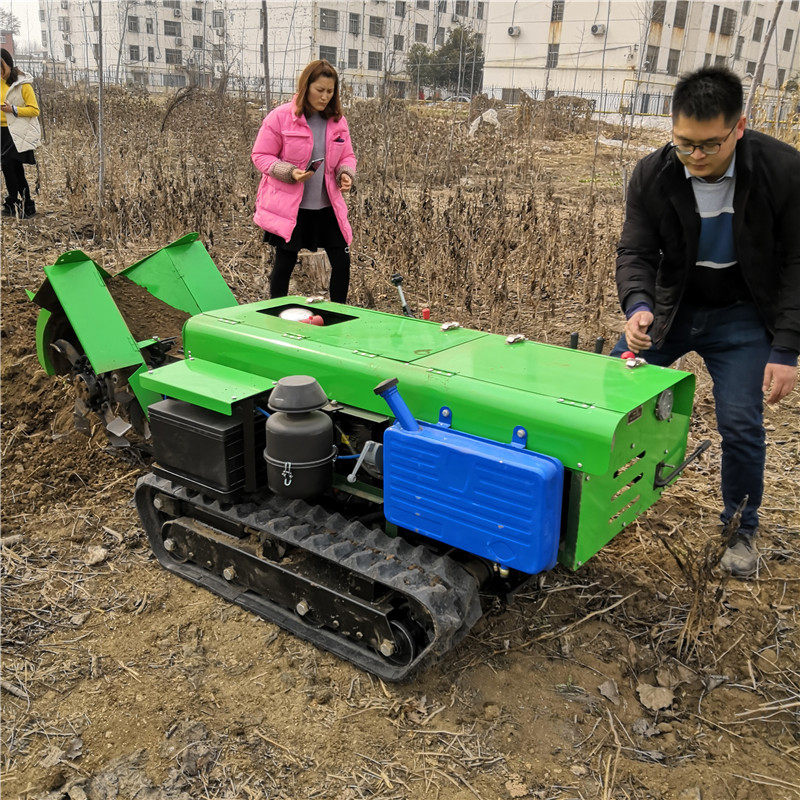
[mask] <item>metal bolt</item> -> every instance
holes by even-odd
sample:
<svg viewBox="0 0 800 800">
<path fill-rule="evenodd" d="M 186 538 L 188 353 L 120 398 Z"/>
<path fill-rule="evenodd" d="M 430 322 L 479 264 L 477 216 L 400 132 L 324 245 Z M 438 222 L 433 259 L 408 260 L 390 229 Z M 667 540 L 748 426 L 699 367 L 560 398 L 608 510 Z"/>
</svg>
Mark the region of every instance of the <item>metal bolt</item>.
<svg viewBox="0 0 800 800">
<path fill-rule="evenodd" d="M 232 581 L 236 577 L 236 573 L 234 567 L 228 565 L 223 571 L 223 575 L 224 579 L 228 581 Z"/>
<path fill-rule="evenodd" d="M 334 629 L 338 629 L 340 626 L 340 621 L 335 619 L 331 621 L 331 625 Z"/>
<path fill-rule="evenodd" d="M 393 655 L 395 651 L 395 647 L 394 643 L 386 639 L 381 642 L 379 649 L 382 655 L 386 657 L 389 657 Z"/>
<path fill-rule="evenodd" d="M 508 568 L 504 567 L 501 566 L 498 570 L 500 577 L 504 578 L 508 577 L 510 571 Z"/>
<path fill-rule="evenodd" d="M 300 600 L 302 601 L 298 602 L 295 609 L 299 616 L 303 616 L 307 614 L 310 609 L 308 603 L 304 600 Z"/>
<path fill-rule="evenodd" d="M 159 496 L 154 499 L 153 504 L 156 509 L 160 510 L 164 507 L 164 503 L 163 498 Z"/>
<path fill-rule="evenodd" d="M 442 416 L 446 418 L 450 416 L 450 411 L 447 409 L 443 409 L 442 412 Z"/>
<path fill-rule="evenodd" d="M 206 563 L 206 567 L 210 569 L 212 566 L 213 568 L 213 563 L 211 560 L 207 560 Z"/>
<path fill-rule="evenodd" d="M 363 632 L 359 631 L 358 630 L 355 634 L 355 638 L 361 640 L 359 639 L 363 639 Z"/>
<path fill-rule="evenodd" d="M 583 464 L 581 462 L 577 462 L 577 467 L 582 468 L 583 466 Z"/>
<path fill-rule="evenodd" d="M 523 438 L 525 435 L 525 431 L 522 429 L 518 429 L 517 432 L 517 437 L 519 438 Z"/>
<path fill-rule="evenodd" d="M 173 552 L 176 548 L 176 542 L 171 538 L 166 538 L 163 543 L 164 547 L 167 552 Z"/>
</svg>

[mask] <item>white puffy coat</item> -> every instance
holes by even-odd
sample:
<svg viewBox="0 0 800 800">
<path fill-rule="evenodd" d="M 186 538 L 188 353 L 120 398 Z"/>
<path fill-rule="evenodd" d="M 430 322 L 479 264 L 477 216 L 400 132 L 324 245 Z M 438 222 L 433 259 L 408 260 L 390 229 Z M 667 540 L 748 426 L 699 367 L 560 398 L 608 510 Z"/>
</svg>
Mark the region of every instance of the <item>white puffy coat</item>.
<svg viewBox="0 0 800 800">
<path fill-rule="evenodd" d="M 38 116 L 16 116 L 9 111 L 6 115 L 7 126 L 18 153 L 36 149 L 41 143 L 41 127 Z M 32 84 L 32 80 L 29 76 L 21 74 L 16 82 L 10 85 L 6 97 L 6 102 L 17 107 L 26 106 L 22 94 L 22 85 L 27 84 Z"/>
</svg>

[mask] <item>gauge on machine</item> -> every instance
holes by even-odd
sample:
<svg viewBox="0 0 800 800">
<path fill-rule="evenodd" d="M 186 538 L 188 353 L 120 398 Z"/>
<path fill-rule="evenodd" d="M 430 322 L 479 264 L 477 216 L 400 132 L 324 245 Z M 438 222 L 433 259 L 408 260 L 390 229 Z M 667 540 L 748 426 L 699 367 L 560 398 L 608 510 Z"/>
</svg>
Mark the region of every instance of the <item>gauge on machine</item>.
<svg viewBox="0 0 800 800">
<path fill-rule="evenodd" d="M 658 420 L 664 421 L 670 419 L 673 410 L 674 396 L 672 389 L 666 389 L 660 393 L 656 401 L 655 408 L 655 415 Z"/>
</svg>

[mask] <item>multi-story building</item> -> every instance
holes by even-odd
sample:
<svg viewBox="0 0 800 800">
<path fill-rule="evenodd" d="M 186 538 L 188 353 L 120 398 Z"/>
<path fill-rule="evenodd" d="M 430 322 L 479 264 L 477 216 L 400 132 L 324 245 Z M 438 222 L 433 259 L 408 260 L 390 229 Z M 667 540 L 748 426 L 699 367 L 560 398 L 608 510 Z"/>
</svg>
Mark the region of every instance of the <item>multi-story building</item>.
<svg viewBox="0 0 800 800">
<path fill-rule="evenodd" d="M 293 92 L 298 74 L 309 61 L 323 57 L 335 64 L 354 94 L 370 97 L 387 88 L 403 97 L 410 82 L 404 71 L 406 54 L 415 43 L 422 43 L 432 50 L 443 44 L 451 30 L 462 25 L 481 37 L 485 34 L 486 0 L 296 0 L 292 2 L 245 0 L 120 0 L 102 3 L 102 20 L 98 3 L 86 0 L 39 0 L 42 44 L 50 72 L 63 79 L 84 79 L 94 83 L 98 79 L 101 41 L 104 78 L 110 82 L 172 87 L 193 84 L 208 87 L 226 79 L 228 87 L 251 92 L 263 89 L 265 43 L 272 92 L 285 95 Z"/>
<path fill-rule="evenodd" d="M 489 7 L 485 54 L 484 91 L 510 102 L 517 100 L 520 89 L 539 97 L 555 93 L 595 95 L 600 110 L 620 109 L 643 113 L 667 113 L 672 90 L 678 75 L 709 64 L 728 66 L 748 83 L 755 71 L 776 6 L 776 2 L 715 2 L 676 0 L 637 2 L 630 0 L 553 0 L 549 2 L 525 2 L 521 0 L 492 0 Z M 798 33 L 800 29 L 800 0 L 784 0 L 767 52 L 762 85 L 776 89 L 796 85 L 800 68 Z"/>
</svg>

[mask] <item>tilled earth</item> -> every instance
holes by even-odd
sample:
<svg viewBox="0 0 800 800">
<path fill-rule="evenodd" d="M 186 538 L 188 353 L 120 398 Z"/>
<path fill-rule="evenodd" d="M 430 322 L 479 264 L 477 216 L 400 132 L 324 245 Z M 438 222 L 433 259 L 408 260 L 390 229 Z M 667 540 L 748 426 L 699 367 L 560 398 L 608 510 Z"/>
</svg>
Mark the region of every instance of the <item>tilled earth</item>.
<svg viewBox="0 0 800 800">
<path fill-rule="evenodd" d="M 130 498 L 146 464 L 109 452 L 101 430 L 88 437 L 73 429 L 71 388 L 64 379 L 47 377 L 35 353 L 36 309 L 25 293 L 42 283 L 41 267 L 79 246 L 114 273 L 159 245 L 128 253 L 124 264 L 75 237 L 76 225 L 53 213 L 3 226 L 2 295 L 2 558 L 3 575 L 2 764 L 4 797 L 43 800 L 207 798 L 483 798 L 648 798 L 668 800 L 769 800 L 800 797 L 800 655 L 798 647 L 800 401 L 796 392 L 768 415 L 770 446 L 759 573 L 749 581 L 728 580 L 718 572 L 718 451 L 708 379 L 696 363 L 699 381 L 692 441 L 711 437 L 715 446 L 654 508 L 575 574 L 560 568 L 538 577 L 507 607 L 485 598 L 485 617 L 448 658 L 405 685 L 386 684 L 161 569 L 151 554 Z M 238 265 L 239 275 L 257 285 L 263 266 L 245 258 Z"/>
</svg>

